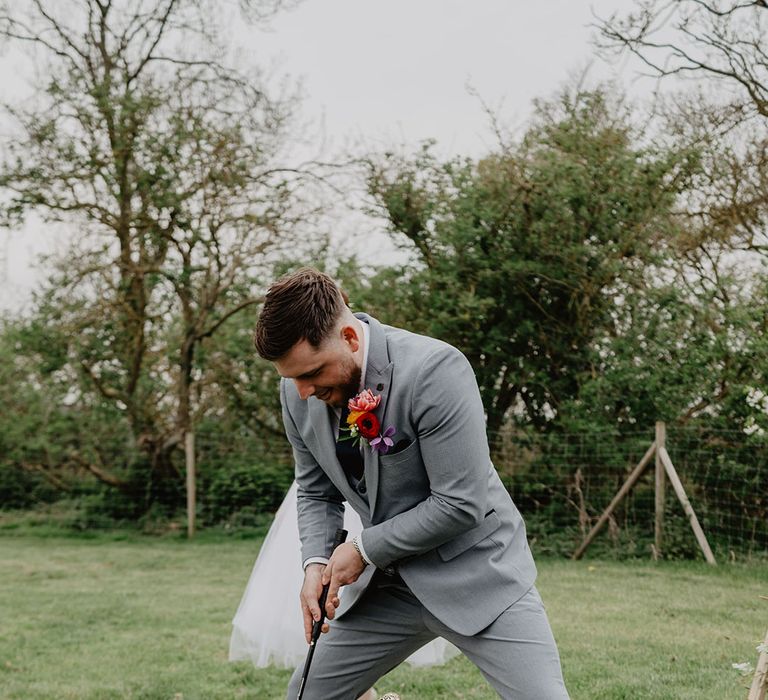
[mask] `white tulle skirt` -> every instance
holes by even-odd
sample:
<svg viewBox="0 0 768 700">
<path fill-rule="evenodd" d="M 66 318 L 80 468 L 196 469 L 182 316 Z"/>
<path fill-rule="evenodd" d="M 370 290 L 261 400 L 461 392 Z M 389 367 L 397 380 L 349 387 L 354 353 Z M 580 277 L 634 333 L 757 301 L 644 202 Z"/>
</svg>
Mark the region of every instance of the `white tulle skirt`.
<svg viewBox="0 0 768 700">
<path fill-rule="evenodd" d="M 274 666 L 293 668 L 305 660 L 307 650 L 299 601 L 299 595 L 303 577 L 296 513 L 296 498 L 297 486 L 294 482 L 279 509 L 258 556 L 234 619 L 229 652 L 229 661 L 251 660 L 257 667 Z M 459 653 L 457 648 L 442 638 L 437 638 L 417 651 L 406 660 L 416 667 L 441 664 Z M 349 532 L 350 539 L 361 531 L 362 527 L 359 517 L 350 506 L 345 509 L 345 527 Z"/>
</svg>

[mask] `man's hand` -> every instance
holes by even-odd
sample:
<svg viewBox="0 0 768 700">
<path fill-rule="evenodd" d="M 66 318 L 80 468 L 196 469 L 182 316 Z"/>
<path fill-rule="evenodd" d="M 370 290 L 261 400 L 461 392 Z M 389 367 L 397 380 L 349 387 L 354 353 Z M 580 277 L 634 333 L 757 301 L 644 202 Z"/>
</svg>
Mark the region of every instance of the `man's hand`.
<svg viewBox="0 0 768 700">
<path fill-rule="evenodd" d="M 320 610 L 319 601 L 322 591 L 322 577 L 327 565 L 319 563 L 314 563 L 307 566 L 305 570 L 304 582 L 300 594 L 301 607 L 302 611 L 305 631 L 305 637 L 308 644 L 311 642 L 312 624 L 320 619 Z M 327 632 L 329 628 L 327 623 L 322 626 L 322 632 Z"/>
<path fill-rule="evenodd" d="M 333 553 L 327 565 L 322 573 L 321 586 L 330 583 L 326 606 L 326 615 L 329 619 L 333 619 L 336 609 L 340 603 L 338 595 L 340 586 L 350 584 L 356 581 L 365 569 L 366 564 L 352 543 L 346 543 L 339 546 Z"/>
</svg>

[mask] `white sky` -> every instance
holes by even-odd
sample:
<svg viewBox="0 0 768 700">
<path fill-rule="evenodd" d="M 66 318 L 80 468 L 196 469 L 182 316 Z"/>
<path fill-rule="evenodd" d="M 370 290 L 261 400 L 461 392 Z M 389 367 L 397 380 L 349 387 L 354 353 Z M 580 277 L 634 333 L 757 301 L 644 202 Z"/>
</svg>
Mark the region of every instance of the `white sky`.
<svg viewBox="0 0 768 700">
<path fill-rule="evenodd" d="M 297 8 L 272 20 L 270 33 L 248 30 L 256 56 L 281 58 L 280 65 L 290 74 L 303 77 L 307 97 L 305 113 L 316 118 L 324 115 L 329 134 L 337 141 L 349 138 L 395 142 L 436 138 L 446 150 L 477 156 L 491 140 L 485 116 L 477 99 L 467 92 L 470 84 L 490 107 L 499 108 L 511 123 L 521 123 L 528 114 L 533 98 L 550 96 L 572 76 L 590 67 L 589 75 L 598 78 L 621 77 L 621 71 L 596 58 L 590 42 L 592 11 L 601 16 L 632 6 L 631 0 L 542 0 L 533 3 L 511 0 L 390 0 L 376 3 L 369 0 L 307 0 Z"/>
<path fill-rule="evenodd" d="M 636 64 L 610 66 L 595 56 L 591 43 L 593 11 L 601 16 L 632 7 L 632 0 L 541 0 L 537 2 L 505 0 L 305 0 L 300 6 L 273 19 L 268 30 L 242 25 L 232 37 L 263 65 L 274 65 L 278 72 L 303 80 L 304 99 L 301 112 L 304 121 L 324 127 L 326 153 L 331 154 L 353 144 L 375 147 L 416 143 L 427 138 L 437 139 L 440 152 L 480 156 L 493 142 L 487 118 L 477 97 L 468 94 L 468 84 L 512 127 L 522 126 L 528 116 L 533 98 L 552 96 L 562 85 L 588 68 L 590 81 L 614 78 L 632 95 L 647 94 L 651 81 L 634 82 Z M 42 275 L 33 265 L 38 254 L 62 246 L 62 233 L 32 222 L 19 231 L 0 232 L 0 308 L 18 309 L 28 302 L 32 289 Z M 20 57 L 10 52 L 0 57 L 0 97 L 4 100 L 24 92 L 18 81 Z M 344 219 L 348 213 L 340 209 L 337 216 Z"/>
</svg>

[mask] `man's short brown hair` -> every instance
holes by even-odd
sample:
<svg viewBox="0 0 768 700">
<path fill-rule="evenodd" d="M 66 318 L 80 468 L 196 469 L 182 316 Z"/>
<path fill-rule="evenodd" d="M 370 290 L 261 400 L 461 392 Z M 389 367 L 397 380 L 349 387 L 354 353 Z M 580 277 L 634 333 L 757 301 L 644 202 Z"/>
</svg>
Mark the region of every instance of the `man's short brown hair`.
<svg viewBox="0 0 768 700">
<path fill-rule="evenodd" d="M 261 358 L 272 361 L 282 358 L 297 343 L 305 339 L 316 349 L 328 338 L 345 307 L 344 295 L 331 277 L 313 268 L 304 267 L 282 277 L 272 284 L 267 293 L 254 333 L 254 345 Z"/>
</svg>

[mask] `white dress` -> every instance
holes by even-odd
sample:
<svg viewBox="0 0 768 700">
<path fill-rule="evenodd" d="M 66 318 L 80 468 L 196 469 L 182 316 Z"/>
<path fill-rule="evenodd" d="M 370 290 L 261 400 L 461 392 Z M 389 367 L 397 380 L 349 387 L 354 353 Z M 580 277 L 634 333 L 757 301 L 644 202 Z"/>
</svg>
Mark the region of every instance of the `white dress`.
<svg viewBox="0 0 768 700">
<path fill-rule="evenodd" d="M 307 649 L 299 600 L 300 589 L 303 579 L 296 511 L 297 486 L 294 481 L 279 509 L 258 556 L 234 619 L 229 652 L 229 661 L 251 660 L 256 667 L 275 666 L 293 668 L 305 660 Z M 420 649 L 407 659 L 408 663 L 418 666 L 441 664 L 459 653 L 457 648 L 442 638 L 437 638 Z M 349 532 L 349 540 L 362 530 L 361 520 L 350 506 L 345 511 L 345 527 Z"/>
</svg>

